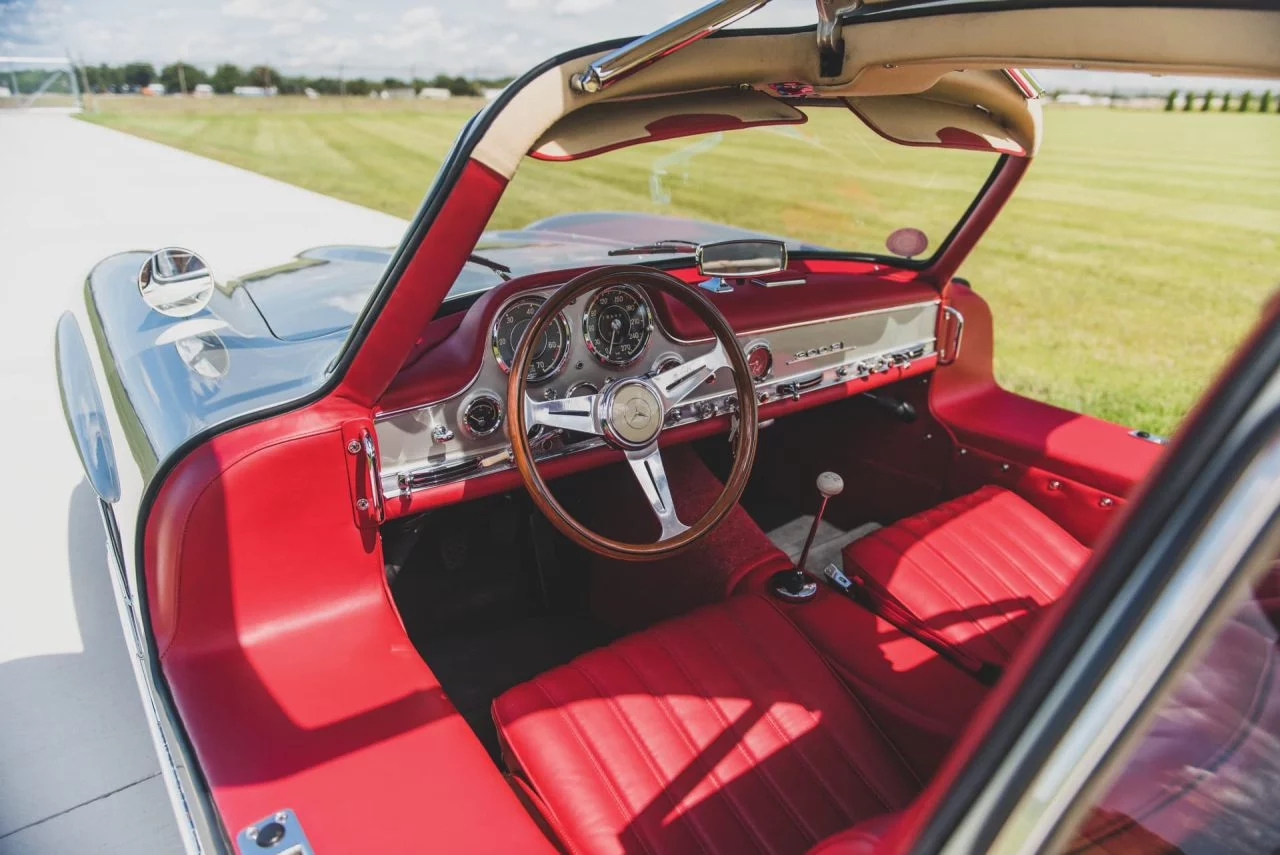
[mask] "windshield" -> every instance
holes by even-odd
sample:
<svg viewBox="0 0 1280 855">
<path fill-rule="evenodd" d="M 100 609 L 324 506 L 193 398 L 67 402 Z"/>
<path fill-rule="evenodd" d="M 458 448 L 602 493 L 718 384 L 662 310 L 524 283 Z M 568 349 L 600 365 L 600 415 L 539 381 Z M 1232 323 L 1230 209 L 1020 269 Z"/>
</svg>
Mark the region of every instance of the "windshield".
<svg viewBox="0 0 1280 855">
<path fill-rule="evenodd" d="M 476 251 L 523 269 L 523 258 L 513 263 L 502 251 L 541 243 L 547 246 L 570 237 L 577 248 L 628 247 L 662 240 L 703 241 L 742 237 L 744 231 L 785 239 L 792 251 L 821 250 L 925 260 L 933 254 L 964 215 L 989 176 L 998 158 L 995 153 L 906 146 L 881 138 L 846 108 L 806 108 L 806 124 L 747 128 L 641 144 L 574 161 L 547 162 L 526 157 L 490 221 L 489 230 Z"/>
</svg>

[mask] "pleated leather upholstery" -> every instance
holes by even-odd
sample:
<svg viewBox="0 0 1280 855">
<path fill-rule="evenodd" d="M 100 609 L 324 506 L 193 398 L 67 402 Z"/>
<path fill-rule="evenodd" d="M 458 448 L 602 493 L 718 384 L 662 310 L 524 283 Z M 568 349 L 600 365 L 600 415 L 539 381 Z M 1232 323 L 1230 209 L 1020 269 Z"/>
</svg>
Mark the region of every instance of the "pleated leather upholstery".
<svg viewBox="0 0 1280 855">
<path fill-rule="evenodd" d="M 801 853 L 822 839 L 860 821 L 901 809 L 921 787 L 896 750 L 806 639 L 766 598 L 742 595 L 658 625 L 594 651 L 508 691 L 495 701 L 493 713 L 512 772 L 526 776 L 574 853 Z"/>
<path fill-rule="evenodd" d="M 846 574 L 863 573 L 882 585 L 925 624 L 968 653 L 995 664 L 1006 665 L 1041 610 L 1059 599 L 1090 555 L 1091 551 L 1021 497 L 1000 487 L 989 486 L 900 521 L 849 544 L 842 555 Z"/>
</svg>

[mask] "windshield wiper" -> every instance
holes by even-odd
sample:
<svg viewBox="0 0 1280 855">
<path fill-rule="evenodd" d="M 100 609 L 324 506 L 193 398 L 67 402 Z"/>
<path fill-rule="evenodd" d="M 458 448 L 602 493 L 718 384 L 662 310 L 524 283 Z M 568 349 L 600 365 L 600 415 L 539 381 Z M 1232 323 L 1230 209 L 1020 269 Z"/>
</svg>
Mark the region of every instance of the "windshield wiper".
<svg viewBox="0 0 1280 855">
<path fill-rule="evenodd" d="M 467 261 L 487 268 L 497 273 L 505 281 L 509 281 L 512 277 L 512 271 L 510 267 L 500 263 L 483 257 L 477 254 L 473 253 L 468 255 Z"/>
<path fill-rule="evenodd" d="M 613 249 L 608 252 L 608 256 L 662 254 L 691 254 L 697 251 L 699 244 L 690 241 L 674 239 L 664 239 L 652 243 L 623 248 Z"/>
</svg>

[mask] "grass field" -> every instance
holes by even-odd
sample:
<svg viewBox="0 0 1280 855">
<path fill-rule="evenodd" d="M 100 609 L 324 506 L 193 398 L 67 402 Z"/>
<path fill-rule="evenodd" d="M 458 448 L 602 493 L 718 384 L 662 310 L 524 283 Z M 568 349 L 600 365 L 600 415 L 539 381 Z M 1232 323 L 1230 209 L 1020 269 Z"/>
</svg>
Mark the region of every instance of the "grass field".
<svg viewBox="0 0 1280 855">
<path fill-rule="evenodd" d="M 1250 325 L 1280 279 L 1280 115 L 1164 112 L 1047 107 L 1044 147 L 1013 201 L 961 271 L 991 303 L 996 319 L 998 376 L 1004 384 L 1025 394 L 1137 427 L 1170 433 Z M 284 99 L 106 100 L 87 119 L 403 217 L 412 216 L 457 131 L 479 102 L 406 103 Z M 979 155 L 894 147 L 888 159 L 834 163 L 826 155 L 786 158 L 745 146 L 723 150 L 733 174 L 723 176 L 717 193 L 688 194 L 677 213 L 719 219 L 837 245 L 879 250 L 856 231 L 882 236 L 899 208 L 927 221 L 943 222 L 965 203 L 988 166 Z M 511 227 L 559 210 L 647 209 L 651 155 L 680 148 L 674 142 L 630 150 L 604 169 L 604 159 L 522 168 L 494 223 Z M 823 114 L 804 128 L 821 141 L 846 132 L 848 117 Z M 928 188 L 908 171 L 927 163 Z M 787 203 L 804 192 L 815 199 L 802 209 Z M 847 169 L 857 174 L 857 193 L 843 177 Z"/>
</svg>

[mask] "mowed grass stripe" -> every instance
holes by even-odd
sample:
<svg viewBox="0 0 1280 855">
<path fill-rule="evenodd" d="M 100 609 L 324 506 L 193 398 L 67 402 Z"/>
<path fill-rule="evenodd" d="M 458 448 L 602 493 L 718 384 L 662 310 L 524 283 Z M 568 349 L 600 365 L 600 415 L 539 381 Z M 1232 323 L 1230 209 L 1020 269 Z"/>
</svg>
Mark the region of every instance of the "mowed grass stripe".
<svg viewBox="0 0 1280 855">
<path fill-rule="evenodd" d="M 990 301 L 996 321 L 998 378 L 1016 391 L 1122 423 L 1166 433 L 1172 431 L 1258 315 L 1258 308 L 1280 281 L 1280 116 L 1213 112 L 1170 113 L 1048 107 L 1044 146 L 1015 197 L 961 272 Z M 935 243 L 946 233 L 933 224 L 962 210 L 990 166 L 982 156 L 878 146 L 849 135 L 848 114 L 824 109 L 803 126 L 779 128 L 768 134 L 725 134 L 712 155 L 678 160 L 689 140 L 653 144 L 570 165 L 526 161 L 490 225 L 509 229 L 567 210 L 638 210 L 712 219 L 837 245 L 876 249 L 887 230 L 903 225 L 924 225 Z M 454 137 L 480 102 L 404 103 L 340 99 L 219 99 L 213 101 L 120 99 L 88 119 L 402 217 L 412 216 Z M 651 181 L 656 156 L 670 159 L 664 181 L 675 199 L 674 209 L 654 202 Z M 910 211 L 920 222 L 896 222 L 902 211 Z"/>
</svg>

